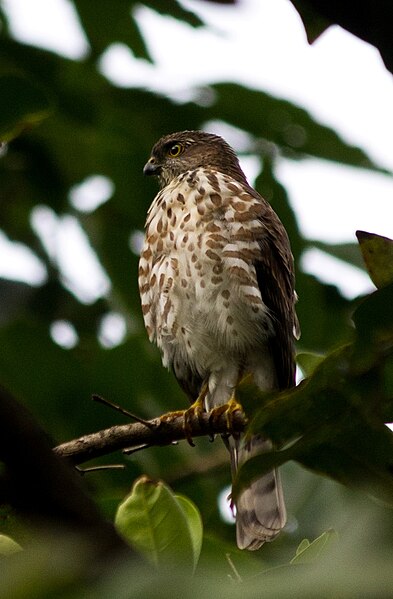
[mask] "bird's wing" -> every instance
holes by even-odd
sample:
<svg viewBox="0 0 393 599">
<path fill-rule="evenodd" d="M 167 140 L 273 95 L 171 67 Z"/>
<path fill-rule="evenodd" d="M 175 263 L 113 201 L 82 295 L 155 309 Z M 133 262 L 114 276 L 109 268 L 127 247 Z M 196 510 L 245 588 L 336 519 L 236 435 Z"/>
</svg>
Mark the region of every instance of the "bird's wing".
<svg viewBox="0 0 393 599">
<path fill-rule="evenodd" d="M 255 264 L 258 284 L 263 301 L 268 308 L 272 317 L 276 336 L 270 338 L 269 342 L 275 364 L 279 389 L 285 389 L 295 385 L 295 362 L 294 341 L 298 334 L 298 323 L 295 309 L 296 295 L 294 289 L 294 263 L 286 230 L 269 204 L 261 198 L 263 209 L 259 217 L 264 226 L 265 232 L 259 240 L 260 250 L 260 255 Z"/>
</svg>

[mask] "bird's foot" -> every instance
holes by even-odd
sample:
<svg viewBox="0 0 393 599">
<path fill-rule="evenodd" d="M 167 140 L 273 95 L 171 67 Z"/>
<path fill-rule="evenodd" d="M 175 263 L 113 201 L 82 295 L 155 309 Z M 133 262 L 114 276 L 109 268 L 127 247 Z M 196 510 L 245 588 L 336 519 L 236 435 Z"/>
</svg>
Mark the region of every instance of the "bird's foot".
<svg viewBox="0 0 393 599">
<path fill-rule="evenodd" d="M 165 424 L 170 423 L 179 418 L 182 418 L 184 421 L 185 412 L 188 410 L 175 410 L 177 411 L 172 411 L 159 416 L 158 419 L 158 423 L 159 421 L 158 427 Z"/>
<path fill-rule="evenodd" d="M 227 427 L 230 434 L 233 434 L 233 416 L 235 412 L 239 411 L 243 412 L 243 408 L 241 404 L 237 400 L 233 394 L 227 403 L 212 409 L 209 417 L 209 421 L 213 423 L 223 415 L 225 415 Z"/>
<path fill-rule="evenodd" d="M 192 437 L 192 433 L 191 420 L 195 417 L 197 417 L 198 421 L 201 422 L 201 417 L 204 411 L 204 396 L 206 395 L 201 393 L 197 400 L 186 410 L 184 412 L 184 425 L 183 425 L 185 436 L 188 442 L 192 447 L 195 446 Z"/>
<path fill-rule="evenodd" d="M 188 409 L 184 411 L 184 428 L 185 436 L 189 444 L 193 447 L 195 445 L 192 439 L 192 431 L 191 427 L 190 422 L 192 418 L 197 417 L 198 421 L 201 422 L 201 417 L 205 410 L 205 398 L 208 391 L 208 386 L 205 382 L 202 387 L 199 395 L 197 399 Z"/>
<path fill-rule="evenodd" d="M 172 411 L 167 413 L 160 416 L 159 417 L 160 422 L 165 422 L 173 420 L 180 417 L 183 417 L 186 410 L 175 410 L 177 411 Z"/>
<path fill-rule="evenodd" d="M 159 419 L 160 423 L 163 423 L 174 420 L 178 418 L 183 418 L 183 428 L 186 440 L 193 448 L 195 445 L 192 439 L 192 431 L 190 421 L 195 415 L 199 416 L 202 410 L 199 406 L 199 398 L 195 403 L 190 406 L 190 408 L 183 410 L 172 411 L 160 416 Z"/>
<path fill-rule="evenodd" d="M 205 397 L 208 389 L 206 384 L 204 385 L 197 399 L 188 409 L 170 412 L 160 417 L 160 421 L 166 421 L 181 417 L 184 419 L 183 428 L 186 440 L 193 448 L 195 445 L 192 438 L 192 429 L 191 422 L 193 418 L 197 417 L 199 422 L 201 422 L 201 416 L 205 410 L 204 405 Z"/>
</svg>

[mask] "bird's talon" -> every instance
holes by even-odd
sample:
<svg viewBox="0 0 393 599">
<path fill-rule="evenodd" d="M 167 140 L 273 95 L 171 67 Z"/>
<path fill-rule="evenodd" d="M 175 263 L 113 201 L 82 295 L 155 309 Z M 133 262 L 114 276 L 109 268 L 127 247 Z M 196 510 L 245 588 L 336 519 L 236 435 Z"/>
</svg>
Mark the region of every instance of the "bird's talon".
<svg viewBox="0 0 393 599">
<path fill-rule="evenodd" d="M 193 417 L 197 418 L 199 423 L 202 424 L 202 415 L 204 411 L 204 402 L 205 390 L 203 389 L 199 397 L 188 409 L 184 411 L 184 423 L 183 427 L 184 429 L 185 437 L 190 446 L 195 447 L 192 437 L 192 429 L 190 423 Z"/>
<path fill-rule="evenodd" d="M 233 434 L 233 415 L 238 411 L 244 412 L 243 411 L 243 409 L 240 403 L 236 400 L 234 396 L 232 397 L 231 397 L 227 404 L 227 408 L 225 412 L 227 426 L 229 431 Z"/>
<path fill-rule="evenodd" d="M 244 412 L 240 403 L 232 396 L 227 403 L 212 409 L 209 416 L 209 425 L 211 426 L 223 415 L 225 415 L 226 423 L 229 434 L 234 434 L 233 427 L 233 414 L 238 411 Z"/>
<path fill-rule="evenodd" d="M 164 422 L 173 420 L 179 417 L 183 417 L 185 411 L 183 410 L 176 410 L 162 415 L 158 418 L 159 422 L 158 426 L 159 426 L 164 423 Z"/>
</svg>

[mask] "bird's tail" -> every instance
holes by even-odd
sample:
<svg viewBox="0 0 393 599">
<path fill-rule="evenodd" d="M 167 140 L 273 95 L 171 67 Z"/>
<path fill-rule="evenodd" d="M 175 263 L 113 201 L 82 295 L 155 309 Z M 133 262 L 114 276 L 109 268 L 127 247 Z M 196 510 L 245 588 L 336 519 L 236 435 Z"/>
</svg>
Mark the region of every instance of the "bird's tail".
<svg viewBox="0 0 393 599">
<path fill-rule="evenodd" d="M 252 481 L 249 486 L 242 490 L 236 502 L 236 518 L 237 544 L 240 549 L 258 550 L 264 542 L 272 541 L 286 524 L 286 512 L 279 472 L 275 469 Z M 259 436 L 255 436 L 245 443 L 242 439 L 238 440 L 231 438 L 227 440 L 231 457 L 232 474 L 235 475 L 238 467 L 253 456 L 272 450 L 272 442 Z"/>
</svg>

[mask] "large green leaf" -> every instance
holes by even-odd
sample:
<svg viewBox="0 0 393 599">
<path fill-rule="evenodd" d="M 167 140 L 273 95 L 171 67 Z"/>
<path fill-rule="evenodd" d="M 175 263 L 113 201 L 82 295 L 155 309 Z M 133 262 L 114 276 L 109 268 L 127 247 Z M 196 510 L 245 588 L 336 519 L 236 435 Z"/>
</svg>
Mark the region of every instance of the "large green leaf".
<svg viewBox="0 0 393 599">
<path fill-rule="evenodd" d="M 344 164 L 386 172 L 370 159 L 364 151 L 346 143 L 330 128 L 319 123 L 305 110 L 288 101 L 276 98 L 264 92 L 247 88 L 231 83 L 220 83 L 212 86 L 212 90 L 217 94 L 216 101 L 206 111 L 213 118 L 221 119 L 242 129 L 257 137 L 272 141 L 279 146 L 283 152 L 291 158 L 300 158 L 305 155 L 340 162 Z M 262 145 L 260 149 L 262 155 L 270 150 Z M 239 106 L 244 108 L 239 111 Z M 258 150 L 257 144 L 254 150 Z"/>
<path fill-rule="evenodd" d="M 377 288 L 384 287 L 393 281 L 393 240 L 379 235 L 362 231 L 357 231 L 356 233 L 365 264 L 372 280 Z"/>
<path fill-rule="evenodd" d="M 155 482 L 144 476 L 135 482 L 130 494 L 118 508 L 115 521 L 118 530 L 126 540 L 142 553 L 150 561 L 158 567 L 179 567 L 194 570 L 197 564 L 201 547 L 202 533 L 202 525 L 197 509 L 188 499 L 176 497 L 167 485 L 162 482 Z"/>
</svg>

